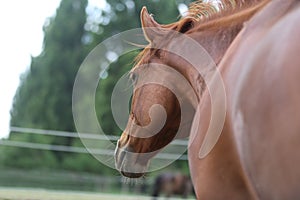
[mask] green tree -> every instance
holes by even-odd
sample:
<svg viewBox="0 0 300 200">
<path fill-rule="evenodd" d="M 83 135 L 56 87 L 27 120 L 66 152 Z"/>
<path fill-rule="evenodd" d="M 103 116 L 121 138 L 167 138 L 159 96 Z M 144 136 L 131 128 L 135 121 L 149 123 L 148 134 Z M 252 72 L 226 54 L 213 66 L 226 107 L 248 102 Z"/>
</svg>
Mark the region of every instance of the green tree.
<svg viewBox="0 0 300 200">
<path fill-rule="evenodd" d="M 39 56 L 33 58 L 29 69 L 21 78 L 21 83 L 15 96 L 13 106 L 11 112 L 11 126 L 27 127 L 47 129 L 71 131 L 75 131 L 72 115 L 72 92 L 73 84 L 77 71 L 87 52 L 87 49 L 82 39 L 86 32 L 84 28 L 86 20 L 86 12 L 87 0 L 62 0 L 55 17 L 50 19 L 45 25 L 44 30 L 44 44 L 42 52 Z M 5 160 L 8 164 L 23 167 L 24 165 L 19 163 L 29 163 L 25 166 L 31 167 L 30 163 L 35 166 L 38 157 L 45 161 L 53 156 L 51 152 L 19 149 L 15 149 L 8 152 Z M 72 146 L 73 139 L 69 138 L 42 136 L 15 133 L 11 133 L 9 137 L 10 139 L 41 143 Z M 60 163 L 63 158 L 64 154 L 56 152 L 54 152 L 55 159 Z M 11 160 L 14 156 L 15 160 Z"/>
</svg>

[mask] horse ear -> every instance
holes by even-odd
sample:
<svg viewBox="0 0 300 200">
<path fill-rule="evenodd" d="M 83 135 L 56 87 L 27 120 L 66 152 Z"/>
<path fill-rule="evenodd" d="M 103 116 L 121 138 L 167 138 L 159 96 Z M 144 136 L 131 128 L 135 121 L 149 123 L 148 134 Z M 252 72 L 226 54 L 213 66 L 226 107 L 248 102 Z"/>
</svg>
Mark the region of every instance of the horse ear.
<svg viewBox="0 0 300 200">
<path fill-rule="evenodd" d="M 150 43 L 154 41 L 154 40 L 157 36 L 161 35 L 162 30 L 162 26 L 156 22 L 153 18 L 148 12 L 146 8 L 147 7 L 143 7 L 141 11 L 141 17 L 140 15 L 141 21 L 141 22 L 145 37 Z"/>
</svg>

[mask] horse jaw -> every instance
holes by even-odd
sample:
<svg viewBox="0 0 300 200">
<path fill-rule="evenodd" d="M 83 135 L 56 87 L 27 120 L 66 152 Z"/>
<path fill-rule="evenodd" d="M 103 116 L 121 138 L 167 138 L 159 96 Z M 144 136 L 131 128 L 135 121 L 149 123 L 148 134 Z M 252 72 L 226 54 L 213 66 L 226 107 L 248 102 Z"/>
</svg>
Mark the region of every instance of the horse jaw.
<svg viewBox="0 0 300 200">
<path fill-rule="evenodd" d="M 150 162 L 149 158 L 142 154 L 136 153 L 133 152 L 132 148 L 129 147 L 125 145 L 122 147 L 120 147 L 118 139 L 117 146 L 115 152 L 115 166 L 118 171 L 124 176 L 130 178 L 139 178 L 143 176 L 147 171 Z"/>
</svg>

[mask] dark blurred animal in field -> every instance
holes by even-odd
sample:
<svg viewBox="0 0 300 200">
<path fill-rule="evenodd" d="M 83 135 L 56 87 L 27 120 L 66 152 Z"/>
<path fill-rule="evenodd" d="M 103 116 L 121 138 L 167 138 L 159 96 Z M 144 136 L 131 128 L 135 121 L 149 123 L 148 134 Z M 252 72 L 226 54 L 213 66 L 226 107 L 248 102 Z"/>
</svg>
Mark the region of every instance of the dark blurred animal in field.
<svg viewBox="0 0 300 200">
<path fill-rule="evenodd" d="M 182 197 L 182 198 L 186 198 L 190 195 L 193 194 L 193 188 L 191 180 L 189 176 L 188 175 L 184 175 L 180 173 L 175 173 L 177 174 L 171 173 L 165 173 L 156 177 L 153 186 L 153 190 L 152 195 L 154 200 L 161 195 L 163 195 L 167 197 L 172 197 L 170 196 L 178 195 Z"/>
</svg>

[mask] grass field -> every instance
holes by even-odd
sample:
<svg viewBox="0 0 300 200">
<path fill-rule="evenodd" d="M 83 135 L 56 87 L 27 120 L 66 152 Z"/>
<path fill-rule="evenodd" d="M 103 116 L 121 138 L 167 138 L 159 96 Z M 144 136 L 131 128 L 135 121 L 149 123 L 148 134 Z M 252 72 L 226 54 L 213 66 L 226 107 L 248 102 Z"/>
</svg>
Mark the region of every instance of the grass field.
<svg viewBox="0 0 300 200">
<path fill-rule="evenodd" d="M 26 189 L 4 188 L 0 188 L 0 200 L 120 200 L 120 197 L 127 200 L 150 199 L 149 197 L 135 196 L 129 196 L 109 194 L 104 194 L 88 192 L 82 192 L 64 191 L 60 191 L 37 189 Z"/>
<path fill-rule="evenodd" d="M 0 189 L 0 200 L 150 200 L 151 198 L 152 197 L 140 196 L 127 195 L 121 194 L 123 195 L 117 194 L 106 194 L 87 192 L 62 191 L 47 190 L 39 189 L 33 189 L 11 188 L 7 188 L 3 187 L 1 188 Z M 177 198 L 170 198 L 170 200 L 174 200 Z M 164 199 L 166 198 L 162 198 L 160 199 Z"/>
</svg>

